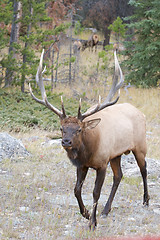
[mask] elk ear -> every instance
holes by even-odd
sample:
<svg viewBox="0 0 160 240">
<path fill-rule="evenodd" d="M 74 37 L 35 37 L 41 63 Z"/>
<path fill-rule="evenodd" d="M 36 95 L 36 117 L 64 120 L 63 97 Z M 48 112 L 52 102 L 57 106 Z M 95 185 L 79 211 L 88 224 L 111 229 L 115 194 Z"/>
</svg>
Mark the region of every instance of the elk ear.
<svg viewBox="0 0 160 240">
<path fill-rule="evenodd" d="M 85 129 L 92 129 L 96 127 L 98 125 L 101 120 L 100 118 L 96 119 L 90 120 L 86 122 L 84 122 L 84 125 Z"/>
</svg>

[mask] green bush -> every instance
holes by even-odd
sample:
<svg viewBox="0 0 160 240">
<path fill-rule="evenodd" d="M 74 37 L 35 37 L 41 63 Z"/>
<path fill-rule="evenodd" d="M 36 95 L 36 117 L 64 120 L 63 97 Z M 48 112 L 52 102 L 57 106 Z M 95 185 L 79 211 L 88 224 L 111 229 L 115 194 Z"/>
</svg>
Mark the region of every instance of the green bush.
<svg viewBox="0 0 160 240">
<path fill-rule="evenodd" d="M 40 128 L 40 129 L 52 131 L 59 128 L 60 125 L 58 115 L 57 117 L 54 113 L 44 106 L 39 104 L 32 99 L 29 93 L 27 94 L 22 93 L 18 90 L 14 90 L 8 91 L 0 90 L 0 128 L 3 130 L 19 132 L 20 131 L 26 131 L 32 128 Z M 67 115 L 72 115 L 76 116 L 78 109 L 78 103 L 76 99 L 70 98 L 69 99 L 64 97 L 64 103 Z M 55 106 L 59 109 L 61 109 L 61 102 L 60 98 L 63 93 L 58 94 L 49 92 L 47 94 L 49 102 Z M 87 104 L 83 103 L 83 107 L 86 111 Z M 41 97 L 38 93 L 38 97 L 41 98 Z"/>
</svg>

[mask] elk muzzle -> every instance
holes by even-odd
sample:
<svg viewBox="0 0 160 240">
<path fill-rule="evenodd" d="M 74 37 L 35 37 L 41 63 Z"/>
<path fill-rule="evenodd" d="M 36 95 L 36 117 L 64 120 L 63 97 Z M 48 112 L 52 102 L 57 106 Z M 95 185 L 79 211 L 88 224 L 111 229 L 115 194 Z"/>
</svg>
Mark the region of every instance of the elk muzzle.
<svg viewBox="0 0 160 240">
<path fill-rule="evenodd" d="M 66 149 L 72 149 L 72 141 L 68 138 L 63 138 L 62 141 L 62 146 Z"/>
</svg>

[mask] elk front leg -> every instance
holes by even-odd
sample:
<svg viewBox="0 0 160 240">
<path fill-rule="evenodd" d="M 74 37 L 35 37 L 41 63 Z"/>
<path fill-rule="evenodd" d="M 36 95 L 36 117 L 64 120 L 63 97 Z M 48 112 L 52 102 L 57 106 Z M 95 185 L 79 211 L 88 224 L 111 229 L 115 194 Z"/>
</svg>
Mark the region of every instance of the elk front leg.
<svg viewBox="0 0 160 240">
<path fill-rule="evenodd" d="M 77 167 L 77 180 L 76 185 L 74 191 L 75 196 L 77 199 L 79 206 L 81 215 L 87 219 L 91 218 L 90 217 L 90 215 L 88 211 L 85 207 L 83 203 L 82 197 L 81 196 L 81 192 L 82 186 L 83 184 L 88 171 L 88 168 L 86 167 Z"/>
<path fill-rule="evenodd" d="M 116 158 L 115 158 L 110 161 L 110 163 L 112 170 L 114 174 L 113 180 L 113 184 L 110 195 L 106 204 L 103 211 L 102 210 L 102 215 L 108 215 L 109 211 L 110 213 L 112 202 L 113 200 L 118 187 L 123 175 L 122 173 L 121 166 L 120 161 L 121 163 L 121 156 Z"/>
<path fill-rule="evenodd" d="M 97 169 L 96 173 L 97 173 L 95 184 L 94 190 L 93 193 L 93 209 L 92 214 L 90 219 L 90 223 L 89 225 L 90 229 L 94 230 L 97 224 L 96 217 L 96 213 L 98 202 L 100 196 L 101 190 L 105 177 L 106 172 L 106 168 L 99 168 L 101 169 Z"/>
</svg>

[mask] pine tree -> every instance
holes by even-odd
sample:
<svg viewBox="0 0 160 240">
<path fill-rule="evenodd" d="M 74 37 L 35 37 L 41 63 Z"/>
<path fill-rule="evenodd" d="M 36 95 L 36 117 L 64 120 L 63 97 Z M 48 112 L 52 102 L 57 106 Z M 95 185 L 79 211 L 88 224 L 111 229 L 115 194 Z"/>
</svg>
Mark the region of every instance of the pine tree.
<svg viewBox="0 0 160 240">
<path fill-rule="evenodd" d="M 4 10 L 2 11 L 0 11 L 0 49 L 2 49 L 8 45 L 9 41 L 9 34 L 10 26 L 12 19 L 11 14 L 13 10 L 13 7 L 11 2 L 8 3 L 8 0 L 0 0 L 0 8 Z M 1 58 L 3 56 L 1 55 L 0 55 Z"/>
<path fill-rule="evenodd" d="M 18 47 L 19 49 L 18 39 L 19 39 L 20 21 L 19 23 L 21 8 L 21 2 L 16 0 L 14 0 L 13 3 L 13 15 L 11 31 L 10 35 L 10 39 L 9 50 L 6 69 L 5 84 L 5 86 L 9 86 L 13 80 L 14 74 L 14 72 L 17 67 L 17 63 L 16 59 L 17 55 L 16 56 L 17 50 Z"/>
<path fill-rule="evenodd" d="M 115 34 L 116 41 L 118 42 L 120 41 L 120 37 L 124 38 L 125 36 L 126 28 L 125 30 L 125 25 L 120 17 L 118 16 L 116 20 L 111 24 L 109 25 L 108 29 L 113 31 Z"/>
<path fill-rule="evenodd" d="M 129 18 L 131 22 L 128 27 L 134 29 L 133 40 L 125 43 L 126 47 L 125 55 L 127 56 L 127 60 L 125 62 L 126 66 L 128 67 L 129 71 L 128 75 L 126 76 L 126 80 L 137 86 L 147 87 L 152 86 L 156 86 L 160 77 L 160 73 L 159 69 L 160 65 L 160 59 L 159 55 L 160 47 L 160 0 L 130 0 L 130 4 L 135 7 L 135 14 Z"/>
<path fill-rule="evenodd" d="M 41 28 L 40 23 L 49 21 L 51 19 L 47 17 L 45 7 L 45 0 L 40 0 L 36 1 L 32 0 L 28 1 L 29 0 L 22 0 L 22 12 L 21 27 L 22 31 L 20 39 L 23 44 L 22 45 L 20 50 L 20 54 L 21 54 L 23 59 L 21 64 L 20 73 L 20 80 L 19 82 L 21 86 L 21 91 L 24 92 L 24 85 L 26 77 L 27 76 L 31 76 L 35 74 L 35 69 L 36 69 L 35 65 L 36 61 L 36 53 L 35 49 L 38 41 L 37 41 L 39 38 L 39 43 L 42 44 L 44 37 L 46 31 Z"/>
<path fill-rule="evenodd" d="M 9 46 L 10 34 L 11 25 L 12 19 L 13 6 L 12 2 L 9 2 L 8 4 L 8 0 L 0 0 L 0 8 L 4 10 L 0 11 L 0 50 L 5 48 Z M 1 60 L 0 65 L 1 63 L 2 71 L 3 71 L 7 65 L 7 64 L 4 63 L 6 62 Z M 5 77 L 2 75 L 0 79 L 0 86 L 5 78 Z M 1 50 L 0 53 L 0 59 L 3 59 L 3 54 Z"/>
<path fill-rule="evenodd" d="M 59 33 L 65 30 L 68 25 L 64 25 L 63 22 L 59 22 L 52 16 L 48 16 L 50 7 L 53 1 L 39 0 L 20 0 L 22 1 L 13 0 L 11 1 L 1 0 L 0 5 L 3 10 L 0 14 L 0 27 L 3 27 L 2 32 L 0 32 L 0 48 L 8 48 L 9 50 L 8 55 L 2 55 L 0 63 L 6 69 L 5 86 L 17 85 L 21 85 L 21 91 L 24 92 L 25 90 L 25 81 L 27 78 L 34 79 L 37 67 L 37 58 L 39 52 L 43 48 L 47 49 L 51 47 L 55 42 L 58 37 Z M 60 6 L 67 10 L 71 3 L 66 0 Z M 62 11 L 60 17 L 65 15 L 68 11 Z M 56 23 L 55 27 L 52 23 Z M 64 6 L 65 3 L 69 5 Z M 19 9 L 19 3 L 21 7 Z M 10 43 L 9 40 L 9 35 L 10 37 Z"/>
</svg>

